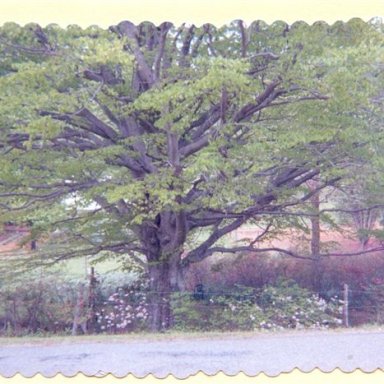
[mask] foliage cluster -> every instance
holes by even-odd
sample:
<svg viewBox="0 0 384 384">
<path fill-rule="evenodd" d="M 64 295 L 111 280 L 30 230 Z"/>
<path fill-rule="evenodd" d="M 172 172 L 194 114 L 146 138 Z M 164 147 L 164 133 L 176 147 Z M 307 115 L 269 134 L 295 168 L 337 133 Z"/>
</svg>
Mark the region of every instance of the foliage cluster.
<svg viewBox="0 0 384 384">
<path fill-rule="evenodd" d="M 255 290 L 249 287 L 237 286 L 226 292 L 208 292 L 203 300 L 197 300 L 188 293 L 178 293 L 174 295 L 173 300 L 174 328 L 182 330 L 195 330 L 202 331 L 223 330 L 227 331 L 240 330 L 275 330 L 309 328 L 322 328 L 335 327 L 341 325 L 341 317 L 342 302 L 335 296 L 328 302 L 306 289 L 299 287 L 294 281 L 280 280 L 273 286 L 267 286 L 259 290 Z"/>
<path fill-rule="evenodd" d="M 24 334 L 49 333 L 69 333 L 72 329 L 76 311 L 79 323 L 84 322 L 88 324 L 91 331 L 99 332 L 104 330 L 116 332 L 120 329 L 124 331 L 139 327 L 141 310 L 140 305 L 143 301 L 140 291 L 142 285 L 126 273 L 115 272 L 107 274 L 99 279 L 92 293 L 89 288 L 89 280 L 84 278 L 66 276 L 61 273 L 60 277 L 57 272 L 45 272 L 43 274 L 34 276 L 28 275 L 13 283 L 7 283 L 0 287 L 0 334 L 12 336 L 19 336 Z M 126 306 L 121 306 L 122 297 L 127 302 Z M 126 323 L 121 327 L 123 312 Z M 122 283 L 123 274 L 126 282 Z"/>
<path fill-rule="evenodd" d="M 280 281 L 275 285 L 258 290 L 239 285 L 230 289 L 218 291 L 211 289 L 198 299 L 190 292 L 172 294 L 173 329 L 185 331 L 250 330 L 274 330 L 306 327 L 321 328 L 340 325 L 340 300 L 334 299 L 327 302 L 291 281 Z M 84 281 L 73 281 L 48 277 L 1 289 L 0 320 L 1 334 L 10 336 L 32 334 L 70 333 L 74 319 L 80 285 L 84 286 Z M 100 333 L 115 333 L 138 332 L 144 330 L 149 319 L 149 294 L 147 282 L 141 278 L 132 284 L 116 285 L 114 293 L 110 294 L 111 284 L 99 285 L 95 297 L 95 305 L 93 310 L 87 305 L 89 297 L 84 293 L 85 305 L 81 313 L 84 321 L 88 321 L 90 331 Z M 94 325 L 89 323 L 95 319 Z"/>
<path fill-rule="evenodd" d="M 381 252 L 372 254 L 349 257 L 333 257 L 323 258 L 317 266 L 320 277 L 320 288 L 319 295 L 328 301 L 335 295 L 341 296 L 343 292 L 343 285 L 347 284 L 349 288 L 350 325 L 359 325 L 365 323 L 382 323 L 384 319 L 384 282 L 382 278 L 384 271 L 384 260 Z M 189 290 L 197 284 L 220 287 L 227 289 L 238 284 L 243 284 L 256 289 L 260 289 L 265 286 L 276 286 L 281 278 L 295 281 L 300 286 L 309 290 L 314 291 L 313 280 L 314 267 L 312 261 L 300 260 L 276 255 L 245 254 L 222 258 L 209 259 L 194 265 L 190 270 L 187 278 Z"/>
<path fill-rule="evenodd" d="M 44 278 L 40 278 L 20 281 L 13 284 L 4 285 L 0 289 L 0 330 L 1 334 L 10 336 L 27 334 L 32 333 L 54 333 L 66 331 L 72 324 L 74 307 L 76 302 L 77 292 L 77 283 L 69 279 L 65 280 L 56 278 L 58 276 L 51 276 Z"/>
<path fill-rule="evenodd" d="M 174 293 L 172 299 L 172 304 L 174 320 L 174 328 L 178 330 L 206 331 L 221 330 L 233 331 L 234 330 L 250 330 L 255 329 L 255 324 L 260 323 L 265 319 L 260 307 L 255 303 L 255 294 L 253 289 L 241 286 L 236 286 L 232 290 L 222 291 L 215 291 L 211 290 L 203 295 L 202 299 L 197 299 L 188 292 Z"/>
<path fill-rule="evenodd" d="M 145 328 L 148 317 L 147 286 L 145 282 L 140 279 L 130 286 L 126 284 L 117 288 L 108 298 L 99 305 L 95 315 L 97 319 L 97 325 L 96 329 L 98 332 L 121 333 L 132 331 L 139 331 Z"/>
</svg>

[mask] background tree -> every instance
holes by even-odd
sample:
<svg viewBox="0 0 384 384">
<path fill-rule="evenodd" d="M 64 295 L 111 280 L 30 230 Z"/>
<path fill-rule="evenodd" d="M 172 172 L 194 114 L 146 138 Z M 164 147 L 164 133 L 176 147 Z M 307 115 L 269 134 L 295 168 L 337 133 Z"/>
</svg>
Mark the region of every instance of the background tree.
<svg viewBox="0 0 384 384">
<path fill-rule="evenodd" d="M 299 210 L 318 190 L 343 182 L 353 182 L 352 165 L 374 166 L 372 149 L 382 138 L 380 131 L 372 128 L 383 74 L 383 34 L 378 26 L 353 20 L 331 26 L 320 22 L 311 27 L 304 23 L 286 24 L 279 21 L 270 26 L 258 21 L 247 28 L 240 20 L 218 29 L 208 23 L 200 28 L 183 24 L 178 29 L 166 22 L 157 27 L 147 22 L 136 26 L 126 20 L 106 31 L 94 26 L 84 30 L 73 25 L 64 30 L 52 24 L 43 29 L 36 25 L 19 26 L 7 23 L 0 31 L 1 42 L 0 115 L 2 166 L 0 172 L 1 204 L 4 220 L 31 221 L 31 237 L 40 240 L 39 261 L 50 262 L 81 255 L 105 256 L 107 251 L 123 255 L 145 266 L 149 276 L 151 296 L 151 328 L 156 331 L 170 325 L 169 293 L 183 288 L 183 273 L 187 267 L 217 252 L 260 251 L 276 250 L 295 257 L 306 257 L 286 250 L 258 247 L 259 243 L 270 231 L 296 225 Z M 266 230 L 248 244 L 234 247 L 224 242 L 227 234 L 252 221 L 257 221 Z M 308 190 L 306 182 L 316 177 L 316 189 Z"/>
</svg>

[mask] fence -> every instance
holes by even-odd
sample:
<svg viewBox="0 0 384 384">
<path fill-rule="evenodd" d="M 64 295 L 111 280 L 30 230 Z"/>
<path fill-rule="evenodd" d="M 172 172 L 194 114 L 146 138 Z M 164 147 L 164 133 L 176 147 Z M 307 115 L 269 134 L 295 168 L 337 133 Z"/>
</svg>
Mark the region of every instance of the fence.
<svg viewBox="0 0 384 384">
<path fill-rule="evenodd" d="M 113 292 L 106 292 L 98 282 L 93 269 L 88 281 L 75 284 L 60 285 L 58 281 L 33 281 L 13 289 L 1 289 L 0 294 L 0 335 L 15 335 L 45 333 L 75 334 L 80 333 L 119 333 L 143 331 L 147 329 L 153 306 L 169 304 L 172 314 L 169 322 L 173 329 L 188 331 L 263 330 L 267 329 L 348 327 L 369 323 L 384 324 L 384 284 L 380 283 L 366 287 L 351 287 L 346 284 L 338 291 L 323 291 L 317 294 L 300 287 L 292 281 L 259 288 L 236 286 L 229 289 L 219 289 L 198 284 L 193 291 L 171 294 L 168 302 L 157 302 L 153 300 L 154 293 L 148 291 L 144 284 L 116 287 Z M 161 298 L 161 292 L 155 292 Z"/>
</svg>

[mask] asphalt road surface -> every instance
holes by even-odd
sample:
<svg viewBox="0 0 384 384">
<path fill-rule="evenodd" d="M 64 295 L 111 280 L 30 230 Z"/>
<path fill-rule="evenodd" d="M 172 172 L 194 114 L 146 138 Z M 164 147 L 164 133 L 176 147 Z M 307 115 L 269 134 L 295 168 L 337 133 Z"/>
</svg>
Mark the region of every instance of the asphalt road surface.
<svg viewBox="0 0 384 384">
<path fill-rule="evenodd" d="M 261 372 L 271 375 L 276 375 L 282 372 L 288 372 L 297 367 L 306 372 L 317 367 L 328 372 L 338 367 L 345 371 L 352 371 L 358 367 L 369 373 L 378 368 L 384 368 L 384 332 L 329 331 L 309 332 L 297 332 L 281 334 L 227 335 L 212 337 L 178 337 L 154 339 L 146 338 L 123 338 L 110 341 L 106 339 L 98 341 L 91 338 L 87 341 L 67 340 L 52 343 L 44 342 L 25 344 L 0 344 L 0 374 L 8 378 L 18 372 L 29 377 L 39 372 L 46 376 L 52 376 L 59 372 L 71 376 L 81 371 L 87 375 L 102 376 L 110 372 L 119 377 L 124 376 L 128 373 L 141 377 L 151 373 L 160 378 L 164 377 L 171 373 L 179 378 L 184 378 L 201 370 L 208 374 L 216 374 L 219 370 L 231 375 L 242 371 L 249 375 L 255 375 Z"/>
</svg>

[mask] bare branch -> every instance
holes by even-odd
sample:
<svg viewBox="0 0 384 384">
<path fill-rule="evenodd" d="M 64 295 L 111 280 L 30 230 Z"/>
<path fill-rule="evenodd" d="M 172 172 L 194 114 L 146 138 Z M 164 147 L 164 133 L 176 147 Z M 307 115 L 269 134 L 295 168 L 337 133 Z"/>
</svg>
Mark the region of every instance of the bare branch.
<svg viewBox="0 0 384 384">
<path fill-rule="evenodd" d="M 290 250 L 277 247 L 256 248 L 250 244 L 249 246 L 227 247 L 214 247 L 209 249 L 205 254 L 209 256 L 215 253 L 230 253 L 247 252 L 258 253 L 277 252 L 291 257 L 308 261 L 312 261 L 316 259 L 309 256 L 301 255 L 294 252 Z M 384 250 L 384 246 L 382 246 L 369 249 L 353 252 L 336 252 L 324 253 L 317 256 L 321 257 L 350 257 L 382 251 Z"/>
<path fill-rule="evenodd" d="M 371 253 L 384 251 L 384 244 L 383 246 L 379 246 L 374 248 L 366 249 L 354 252 L 333 252 L 321 254 L 318 256 L 323 257 L 349 257 L 362 255 Z"/>
<path fill-rule="evenodd" d="M 260 52 L 252 55 L 250 58 L 255 58 L 260 57 L 272 60 L 278 60 L 280 57 L 272 52 L 267 51 L 265 52 Z"/>
<path fill-rule="evenodd" d="M 300 255 L 288 250 L 277 247 L 257 248 L 250 246 L 239 246 L 237 247 L 214 247 L 209 249 L 206 253 L 208 256 L 214 253 L 226 253 L 249 252 L 261 253 L 272 252 L 278 252 L 289 256 L 295 258 L 307 260 L 313 260 L 309 257 Z"/>
</svg>

